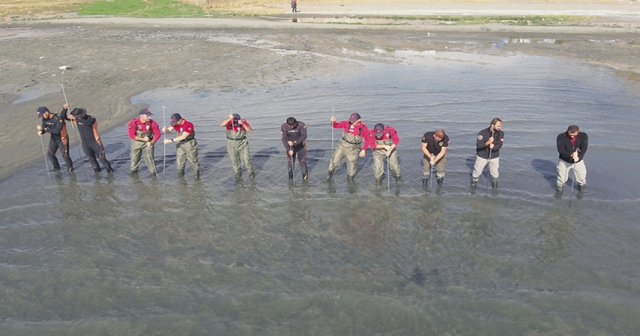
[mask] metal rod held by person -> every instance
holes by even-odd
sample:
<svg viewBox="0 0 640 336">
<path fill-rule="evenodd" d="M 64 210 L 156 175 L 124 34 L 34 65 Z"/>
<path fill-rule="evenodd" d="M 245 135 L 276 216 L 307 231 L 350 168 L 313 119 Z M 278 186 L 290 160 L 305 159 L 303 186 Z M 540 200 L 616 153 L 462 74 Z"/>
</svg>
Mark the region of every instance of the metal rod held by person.
<svg viewBox="0 0 640 336">
<path fill-rule="evenodd" d="M 83 157 L 79 147 L 78 146 L 79 160 L 80 164 L 83 171 L 83 175 L 85 176 L 85 179 L 88 178 L 82 161 Z M 70 113 L 71 110 L 69 105 L 64 87 L 62 83 L 60 83 L 65 101 L 65 103 L 67 106 L 67 113 Z M 74 138 L 77 144 L 81 146 L 81 142 L 79 142 L 75 134 L 76 134 L 74 131 Z M 75 129 L 73 121 L 71 123 L 72 128 Z M 76 132 L 79 133 L 79 130 Z"/>
<path fill-rule="evenodd" d="M 49 179 L 50 181 L 50 174 L 48 166 L 46 154 L 43 141 L 42 136 L 39 136 L 41 142 L 43 154 L 45 162 L 45 169 L 47 173 Z"/>
<path fill-rule="evenodd" d="M 576 165 L 575 161 L 572 165 L 571 169 L 573 172 L 572 182 L 571 186 L 570 195 L 569 203 L 569 207 L 571 207 L 572 203 L 572 196 L 574 187 L 575 177 L 576 179 L 575 168 L 575 163 Z"/>
<path fill-rule="evenodd" d="M 390 169 L 389 158 L 390 154 L 388 155 L 387 156 L 387 160 L 386 158 L 387 164 L 387 172 L 388 188 L 388 193 L 390 193 Z"/>
<path fill-rule="evenodd" d="M 162 106 L 163 112 L 163 129 L 162 133 L 163 145 L 163 186 L 165 185 L 166 177 L 166 144 L 164 141 L 166 138 L 165 129 L 166 131 L 166 106 Z"/>
<path fill-rule="evenodd" d="M 334 150 L 334 129 L 333 124 L 331 124 L 332 136 L 332 153 Z M 332 117 L 334 117 L 335 113 L 335 107 L 332 107 Z"/>
</svg>

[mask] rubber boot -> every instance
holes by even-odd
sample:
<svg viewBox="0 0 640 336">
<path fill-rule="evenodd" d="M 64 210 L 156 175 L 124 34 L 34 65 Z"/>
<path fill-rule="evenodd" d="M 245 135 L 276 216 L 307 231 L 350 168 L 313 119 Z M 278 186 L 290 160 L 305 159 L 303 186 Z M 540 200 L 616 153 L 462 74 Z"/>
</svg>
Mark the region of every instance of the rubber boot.
<svg viewBox="0 0 640 336">
<path fill-rule="evenodd" d="M 578 184 L 578 191 L 579 193 L 583 193 L 585 188 L 585 185 L 583 184 Z"/>
<path fill-rule="evenodd" d="M 396 177 L 396 182 L 397 184 L 401 184 L 402 182 L 401 176 L 399 175 L 397 176 Z"/>
<path fill-rule="evenodd" d="M 331 181 L 333 175 L 333 171 L 331 170 L 329 170 L 326 179 L 325 177 L 325 181 Z"/>
<path fill-rule="evenodd" d="M 195 171 L 195 179 L 200 179 L 200 169 L 199 169 Z"/>
<path fill-rule="evenodd" d="M 288 174 L 289 180 L 293 180 L 294 179 L 294 175 L 293 168 L 291 163 L 288 163 Z"/>
<path fill-rule="evenodd" d="M 381 178 L 377 178 L 375 179 L 376 185 L 376 186 L 381 187 L 382 185 L 382 180 Z"/>
<path fill-rule="evenodd" d="M 444 177 L 440 177 L 442 178 L 437 178 L 437 185 L 438 187 L 442 187 L 443 183 L 443 181 Z"/>
<path fill-rule="evenodd" d="M 477 186 L 478 178 L 472 178 L 471 181 L 471 187 L 475 187 Z"/>
<path fill-rule="evenodd" d="M 185 173 L 184 169 L 179 169 L 178 172 L 178 177 L 184 177 L 184 173 Z"/>
<path fill-rule="evenodd" d="M 563 191 L 563 187 L 562 185 L 558 185 L 556 191 L 555 197 L 558 198 L 560 198 L 562 195 Z"/>
<path fill-rule="evenodd" d="M 354 176 L 347 176 L 347 182 L 349 183 L 353 183 L 354 181 Z"/>
<path fill-rule="evenodd" d="M 422 185 L 424 186 L 428 186 L 429 184 L 429 176 L 427 175 L 423 175 L 422 180 Z"/>
<path fill-rule="evenodd" d="M 493 178 L 492 183 L 492 187 L 493 189 L 497 189 L 498 187 L 498 178 Z"/>
</svg>

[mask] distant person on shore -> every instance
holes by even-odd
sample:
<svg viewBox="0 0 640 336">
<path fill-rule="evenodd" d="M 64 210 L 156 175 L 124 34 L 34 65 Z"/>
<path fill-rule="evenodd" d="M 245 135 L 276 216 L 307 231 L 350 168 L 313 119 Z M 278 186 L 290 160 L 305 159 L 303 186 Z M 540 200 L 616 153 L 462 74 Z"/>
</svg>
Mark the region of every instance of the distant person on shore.
<svg viewBox="0 0 640 336">
<path fill-rule="evenodd" d="M 128 125 L 128 133 L 131 140 L 130 159 L 131 157 L 131 174 L 137 174 L 141 156 L 144 151 L 144 160 L 153 177 L 156 175 L 156 168 L 154 160 L 154 144 L 161 138 L 161 132 L 157 122 L 151 119 L 152 114 L 148 109 L 139 110 L 139 117 L 130 121 Z"/>
<path fill-rule="evenodd" d="M 423 185 L 427 186 L 431 175 L 432 166 L 436 165 L 436 174 L 438 187 L 442 186 L 445 173 L 445 167 L 447 160 L 445 156 L 450 140 L 443 129 L 439 129 L 434 132 L 428 132 L 423 135 L 421 148 L 423 153 L 423 180 L 422 178 Z"/>
<path fill-rule="evenodd" d="M 183 178 L 187 160 L 189 161 L 195 173 L 195 177 L 199 179 L 200 173 L 200 166 L 198 160 L 198 144 L 195 138 L 195 134 L 194 125 L 185 119 L 180 116 L 180 114 L 176 113 L 171 116 L 170 127 L 163 127 L 162 130 L 165 134 L 175 130 L 176 132 L 176 137 L 172 139 L 164 139 L 164 144 L 175 143 L 176 149 L 176 161 L 178 169 L 178 176 Z"/>
<path fill-rule="evenodd" d="M 250 157 L 249 144 L 247 138 L 247 133 L 252 133 L 252 128 L 246 120 L 241 118 L 239 114 L 229 114 L 228 118 L 227 118 L 221 122 L 221 126 L 226 127 L 227 148 L 234 172 L 238 179 L 241 175 L 241 163 L 246 168 L 251 179 L 255 176 L 254 169 Z"/>
<path fill-rule="evenodd" d="M 102 170 L 97 161 L 100 161 L 105 170 L 110 174 L 114 173 L 114 171 L 106 158 L 104 147 L 98 132 L 98 124 L 95 118 L 87 114 L 86 110 L 82 108 L 75 108 L 67 117 L 78 126 L 78 131 L 79 131 L 82 144 L 82 148 L 96 174 Z"/>
<path fill-rule="evenodd" d="M 489 164 L 489 168 L 490 174 L 493 179 L 492 186 L 494 189 L 498 187 L 499 167 L 499 151 L 503 144 L 504 140 L 504 133 L 501 129 L 502 125 L 502 121 L 498 118 L 494 118 L 491 122 L 489 127 L 480 131 L 477 136 L 476 149 L 477 155 L 472 174 L 471 187 L 475 187 L 477 185 L 478 179 L 487 163 Z"/>
<path fill-rule="evenodd" d="M 367 127 L 361 120 L 361 116 L 357 113 L 352 113 L 349 119 L 338 123 L 333 115 L 330 119 L 333 128 L 343 129 L 344 132 L 334 152 L 329 165 L 329 169 L 326 181 L 330 181 L 336 168 L 341 164 L 346 155 L 347 177 L 349 182 L 353 182 L 357 169 L 357 165 L 358 157 L 364 157 L 368 143 L 369 131 Z"/>
<path fill-rule="evenodd" d="M 584 156 L 588 148 L 588 137 L 586 133 L 580 131 L 578 125 L 570 125 L 566 132 L 562 133 L 557 136 L 557 149 L 559 153 L 559 161 L 557 167 L 558 174 L 557 181 L 557 191 L 556 196 L 558 197 L 562 195 L 564 185 L 568 179 L 570 170 L 574 170 L 574 178 L 578 185 L 579 194 L 583 192 L 586 185 L 586 177 L 587 173 L 584 161 Z"/>
<path fill-rule="evenodd" d="M 59 149 L 64 160 L 68 172 L 73 172 L 73 164 L 69 154 L 69 136 L 66 127 L 65 119 L 67 119 L 68 105 L 64 103 L 60 116 L 49 111 L 47 107 L 41 107 L 37 109 L 37 114 L 38 118 L 42 118 L 41 125 L 37 125 L 38 135 L 41 136 L 46 133 L 50 133 L 50 140 L 47 155 L 52 164 L 55 171 L 60 171 L 60 166 L 56 156 L 56 153 Z"/>
<path fill-rule="evenodd" d="M 303 122 L 297 121 L 293 116 L 286 119 L 286 123 L 281 126 L 281 136 L 284 147 L 287 151 L 288 167 L 288 172 L 289 180 L 294 180 L 294 161 L 298 156 L 299 165 L 304 182 L 308 180 L 308 171 L 306 161 L 307 152 L 306 147 L 307 131 L 306 126 Z"/>
<path fill-rule="evenodd" d="M 382 176 L 384 172 L 384 161 L 386 157 L 389 167 L 389 169 L 394 172 L 396 178 L 396 182 L 400 182 L 400 168 L 396 148 L 400 140 L 396 131 L 392 126 L 387 126 L 378 122 L 370 132 L 369 139 L 369 147 L 371 147 L 373 151 L 373 163 L 374 177 L 377 185 L 380 186 L 382 183 Z"/>
<path fill-rule="evenodd" d="M 291 3 L 292 12 L 297 12 L 297 0 L 292 0 Z"/>
</svg>

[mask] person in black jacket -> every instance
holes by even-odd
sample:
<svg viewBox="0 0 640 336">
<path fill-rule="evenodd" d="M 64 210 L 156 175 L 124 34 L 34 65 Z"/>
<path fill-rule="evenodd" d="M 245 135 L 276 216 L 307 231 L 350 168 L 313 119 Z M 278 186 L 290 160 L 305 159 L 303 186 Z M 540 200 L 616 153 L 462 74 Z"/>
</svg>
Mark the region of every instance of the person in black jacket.
<svg viewBox="0 0 640 336">
<path fill-rule="evenodd" d="M 42 119 L 41 125 L 37 125 L 37 133 L 40 137 L 46 133 L 50 133 L 51 137 L 49 143 L 47 155 L 52 164 L 55 171 L 60 171 L 60 166 L 55 154 L 59 149 L 65 162 L 68 172 L 73 172 L 73 163 L 69 154 L 69 136 L 66 127 L 65 119 L 67 119 L 68 105 L 65 104 L 60 115 L 50 112 L 47 107 L 40 107 L 37 111 L 37 116 Z"/>
<path fill-rule="evenodd" d="M 569 171 L 573 169 L 576 183 L 578 183 L 578 189 L 581 194 L 583 192 L 586 184 L 586 167 L 584 163 L 584 156 L 588 148 L 588 137 L 586 133 L 580 131 L 578 125 L 570 125 L 565 133 L 562 133 L 557 136 L 557 147 L 559 155 L 559 160 L 557 168 L 558 173 L 557 182 L 557 197 L 562 194 L 564 184 L 568 181 Z"/>
<path fill-rule="evenodd" d="M 87 114 L 86 110 L 82 108 L 75 108 L 67 117 L 78 126 L 78 131 L 79 131 L 82 144 L 82 148 L 96 174 L 102 170 L 97 162 L 97 160 L 101 162 L 105 170 L 110 174 L 114 172 L 110 164 L 106 158 L 104 149 L 98 130 L 98 124 L 95 118 Z"/>
<path fill-rule="evenodd" d="M 288 164 L 289 180 L 294 180 L 294 160 L 298 157 L 299 164 L 302 175 L 304 181 L 308 180 L 308 170 L 306 160 L 307 151 L 306 146 L 307 132 L 306 125 L 302 122 L 296 120 L 293 116 L 286 119 L 286 123 L 281 126 L 281 134 L 282 142 L 287 152 Z"/>
<path fill-rule="evenodd" d="M 494 189 L 498 187 L 499 167 L 499 151 L 503 144 L 504 140 L 504 133 L 501 129 L 502 125 L 502 120 L 498 118 L 493 118 L 489 127 L 480 131 L 477 136 L 476 149 L 477 155 L 472 174 L 471 184 L 472 188 L 476 186 L 478 179 L 487 163 L 489 163 L 490 174 L 493 179 L 492 186 Z"/>
</svg>

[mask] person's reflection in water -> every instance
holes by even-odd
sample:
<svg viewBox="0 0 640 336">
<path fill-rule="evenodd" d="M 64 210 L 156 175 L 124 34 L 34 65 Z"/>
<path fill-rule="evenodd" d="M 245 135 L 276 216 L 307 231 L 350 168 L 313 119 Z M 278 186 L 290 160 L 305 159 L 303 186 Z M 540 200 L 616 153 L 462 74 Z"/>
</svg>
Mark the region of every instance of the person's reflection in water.
<svg viewBox="0 0 640 336">
<path fill-rule="evenodd" d="M 494 216 L 498 213 L 494 201 L 483 198 L 469 198 L 469 211 L 466 211 L 461 215 L 460 220 L 461 224 L 466 226 L 462 233 L 463 238 L 471 238 L 472 244 L 474 246 L 481 245 L 485 238 L 496 236 L 494 231 L 497 226 Z"/>
<path fill-rule="evenodd" d="M 178 185 L 178 189 L 180 198 L 180 203 L 184 208 L 189 210 L 193 213 L 207 210 L 208 204 L 207 199 L 207 195 L 201 180 L 194 180 L 191 185 L 184 178 L 180 178 Z"/>
<path fill-rule="evenodd" d="M 122 212 L 120 207 L 121 203 L 116 193 L 115 188 L 113 174 L 109 174 L 105 179 L 101 175 L 97 174 L 93 186 L 93 191 L 91 194 L 91 203 L 99 206 L 92 207 L 92 213 L 94 217 L 113 218 L 119 218 Z"/>
<path fill-rule="evenodd" d="M 145 212 L 154 213 L 160 213 L 163 211 L 164 207 L 161 201 L 162 197 L 162 191 L 160 188 L 160 183 L 157 178 L 152 178 L 146 185 L 141 179 L 138 174 L 131 174 L 132 184 L 138 195 L 138 200 L 139 208 L 144 210 Z"/>
<path fill-rule="evenodd" d="M 566 203 L 558 201 L 546 212 L 542 214 L 542 216 L 536 220 L 536 225 L 540 227 L 537 237 L 543 237 L 540 246 L 541 252 L 536 256 L 539 261 L 543 263 L 551 263 L 563 258 L 571 257 L 571 251 L 570 247 L 575 237 L 575 226 L 577 222 L 577 217 L 580 212 L 579 207 L 566 208 Z"/>
<path fill-rule="evenodd" d="M 86 218 L 86 216 L 82 209 L 78 209 L 77 205 L 82 202 L 82 189 L 78 186 L 76 176 L 72 171 L 69 175 L 68 181 L 65 185 L 65 180 L 61 178 L 56 178 L 55 180 L 58 186 L 57 192 L 57 198 L 60 203 L 59 209 L 62 212 L 63 218 L 76 220 L 81 220 Z"/>
</svg>

